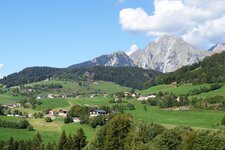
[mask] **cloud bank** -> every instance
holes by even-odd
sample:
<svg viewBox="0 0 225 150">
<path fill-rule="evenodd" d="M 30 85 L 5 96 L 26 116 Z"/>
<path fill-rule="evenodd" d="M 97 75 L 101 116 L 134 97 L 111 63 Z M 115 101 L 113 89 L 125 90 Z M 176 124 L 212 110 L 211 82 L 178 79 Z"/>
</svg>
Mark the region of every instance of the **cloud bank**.
<svg viewBox="0 0 225 150">
<path fill-rule="evenodd" d="M 169 34 L 181 37 L 185 40 L 200 48 L 205 49 L 217 43 L 225 42 L 225 0 L 154 0 L 154 11 L 152 15 L 149 15 L 144 9 L 140 8 L 130 8 L 122 9 L 119 15 L 120 23 L 123 29 L 134 32 L 145 32 L 148 36 L 155 37 L 159 37 L 165 34 Z"/>
</svg>

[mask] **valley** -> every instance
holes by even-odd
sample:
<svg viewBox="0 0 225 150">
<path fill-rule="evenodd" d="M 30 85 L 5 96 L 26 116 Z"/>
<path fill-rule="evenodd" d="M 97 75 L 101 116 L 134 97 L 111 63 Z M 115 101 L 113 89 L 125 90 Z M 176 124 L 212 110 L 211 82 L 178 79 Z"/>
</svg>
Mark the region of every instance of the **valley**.
<svg viewBox="0 0 225 150">
<path fill-rule="evenodd" d="M 11 111 L 17 110 L 21 112 L 30 114 L 39 113 L 44 113 L 42 118 L 31 117 L 26 118 L 33 127 L 35 131 L 27 131 L 23 129 L 16 129 L 0 128 L 1 136 L 1 140 L 7 140 L 12 136 L 18 140 L 24 140 L 29 139 L 37 133 L 41 135 L 45 144 L 53 140 L 58 141 L 63 130 L 65 130 L 67 134 L 76 132 L 80 128 L 82 128 L 86 134 L 88 141 L 92 139 L 95 133 L 95 128 L 92 128 L 89 124 L 74 123 L 64 124 L 64 117 L 53 117 L 53 122 L 47 123 L 44 117 L 47 110 L 70 110 L 75 105 L 85 106 L 99 108 L 103 106 L 111 108 L 116 104 L 111 102 L 115 97 L 116 92 L 122 94 L 121 100 L 124 102 L 118 104 L 125 105 L 128 103 L 133 105 L 136 109 L 128 110 L 123 110 L 123 113 L 132 115 L 136 121 L 141 122 L 155 123 L 160 124 L 169 129 L 179 126 L 190 127 L 196 130 L 206 130 L 219 131 L 224 130 L 224 126 L 221 126 L 221 120 L 224 115 L 224 111 L 216 110 L 195 109 L 195 108 L 186 111 L 178 110 L 169 110 L 163 109 L 157 106 L 152 106 L 137 100 L 138 98 L 124 96 L 123 92 L 132 92 L 131 88 L 124 87 L 111 82 L 99 81 L 95 81 L 92 83 L 88 83 L 80 85 L 76 82 L 57 80 L 45 80 L 20 87 L 19 91 L 15 91 L 19 87 L 13 87 L 5 89 L 3 88 L 0 90 L 7 90 L 7 92 L 0 95 L 2 105 L 17 103 L 26 98 L 24 91 L 33 89 L 31 93 L 28 92 L 29 97 L 32 96 L 42 103 L 34 108 L 30 106 L 14 108 Z M 193 90 L 205 87 L 210 87 L 210 84 L 198 84 L 200 85 L 185 84 L 178 86 L 172 84 L 170 85 L 160 85 L 154 86 L 148 89 L 140 90 L 135 90 L 135 93 L 140 93 L 140 95 L 148 95 L 153 93 L 156 94 L 160 92 L 165 93 L 173 93 L 177 96 L 187 94 Z M 188 97 L 211 97 L 217 95 L 225 96 L 224 85 L 222 88 L 212 91 Z M 19 121 L 24 117 L 2 116 L 1 115 L 0 120 Z M 61 85 L 62 87 L 58 89 L 51 89 L 49 85 Z M 55 94 L 56 97 L 52 98 L 48 98 L 49 93 Z M 64 94 L 64 98 L 57 97 Z M 72 90 L 75 95 L 70 95 Z M 45 86 L 49 86 L 46 90 Z M 44 88 L 44 90 L 40 89 Z"/>
</svg>

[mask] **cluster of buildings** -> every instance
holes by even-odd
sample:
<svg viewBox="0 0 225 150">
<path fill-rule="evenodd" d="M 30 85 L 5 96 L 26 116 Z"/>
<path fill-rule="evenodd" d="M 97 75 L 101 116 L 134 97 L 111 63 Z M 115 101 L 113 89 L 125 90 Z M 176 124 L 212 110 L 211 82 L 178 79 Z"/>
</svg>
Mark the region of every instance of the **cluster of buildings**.
<svg viewBox="0 0 225 150">
<path fill-rule="evenodd" d="M 48 93 L 47 98 L 51 99 L 56 98 L 67 98 L 67 95 L 61 94 L 49 94 Z M 37 96 L 36 99 L 38 100 L 40 100 L 47 97 L 45 96 Z"/>
<path fill-rule="evenodd" d="M 3 108 L 8 109 L 12 109 L 21 107 L 21 104 L 19 103 L 15 103 L 17 104 L 13 104 L 3 105 Z"/>
<path fill-rule="evenodd" d="M 153 99 L 156 98 L 156 94 L 154 93 L 155 94 L 150 94 L 146 96 L 141 96 L 136 100 L 141 101 L 145 101 L 149 99 Z"/>
<path fill-rule="evenodd" d="M 58 111 L 52 110 L 49 111 L 48 115 L 52 116 L 56 116 L 65 117 L 67 116 L 68 110 L 62 110 L 62 109 Z"/>
</svg>

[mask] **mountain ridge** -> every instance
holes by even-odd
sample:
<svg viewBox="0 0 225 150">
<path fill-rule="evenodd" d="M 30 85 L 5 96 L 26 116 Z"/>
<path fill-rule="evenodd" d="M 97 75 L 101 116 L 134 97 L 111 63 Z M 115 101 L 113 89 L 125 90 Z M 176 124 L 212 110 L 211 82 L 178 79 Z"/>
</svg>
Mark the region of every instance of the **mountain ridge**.
<svg viewBox="0 0 225 150">
<path fill-rule="evenodd" d="M 91 67 L 100 65 L 101 66 L 116 66 L 114 67 L 123 66 L 130 66 L 134 67 L 135 66 L 146 69 L 152 69 L 159 72 L 172 72 L 182 67 L 187 65 L 191 65 L 197 63 L 205 58 L 205 57 L 210 56 L 216 53 L 220 53 L 225 51 L 225 44 L 218 44 L 212 47 L 208 50 L 201 50 L 192 45 L 185 41 L 181 38 L 178 38 L 174 36 L 168 35 L 164 35 L 156 41 L 149 44 L 143 49 L 140 49 L 132 53 L 128 56 L 124 51 L 118 51 L 111 54 L 106 55 L 102 55 L 91 60 L 69 66 L 68 68 L 74 68 Z"/>
</svg>

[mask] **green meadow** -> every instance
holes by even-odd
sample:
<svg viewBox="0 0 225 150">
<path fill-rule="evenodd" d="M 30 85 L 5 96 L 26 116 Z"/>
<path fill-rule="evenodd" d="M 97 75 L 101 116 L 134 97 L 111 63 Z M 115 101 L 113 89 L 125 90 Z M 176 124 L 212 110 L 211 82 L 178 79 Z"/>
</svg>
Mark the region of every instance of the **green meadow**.
<svg viewBox="0 0 225 150">
<path fill-rule="evenodd" d="M 22 98 L 23 97 L 16 97 L 11 95 L 7 95 L 3 94 L 5 95 L 0 95 L 0 104 L 4 104 L 2 105 L 7 104 L 13 104 L 20 101 Z"/>
<path fill-rule="evenodd" d="M 57 118 L 50 123 L 46 123 L 44 119 L 27 119 L 32 126 L 34 127 L 35 131 L 29 131 L 25 129 L 2 128 L 0 126 L 0 132 L 1 134 L 0 139 L 3 140 L 8 140 L 11 136 L 18 140 L 27 140 L 31 139 L 39 132 L 45 144 L 49 143 L 47 142 L 58 141 L 63 130 L 65 130 L 68 135 L 71 134 L 76 134 L 78 129 L 81 128 L 83 129 L 86 135 L 88 140 L 91 140 L 95 131 L 94 129 L 87 125 L 79 124 L 81 123 L 76 123 L 64 124 L 63 119 L 61 118 Z M 23 118 L 13 117 L 0 116 L 0 119 L 4 120 L 17 122 Z"/>
<path fill-rule="evenodd" d="M 53 109 L 65 107 L 69 107 L 70 105 L 67 100 L 60 98 L 54 98 L 52 99 L 45 99 L 41 100 L 42 104 L 36 107 L 35 110 L 43 110 L 41 111 L 46 110 L 50 108 Z"/>
<path fill-rule="evenodd" d="M 157 93 L 161 91 L 162 92 L 166 92 L 173 93 L 177 95 L 187 94 L 189 92 L 195 89 L 197 89 L 203 87 L 208 87 L 211 85 L 207 84 L 194 85 L 190 84 L 182 84 L 184 85 L 179 85 L 181 86 L 177 87 L 173 85 L 162 85 L 154 86 L 150 88 L 146 89 L 142 91 L 139 92 L 142 94 L 144 94 Z"/>
<path fill-rule="evenodd" d="M 225 116 L 225 113 L 222 111 L 202 110 L 181 111 L 169 110 L 164 110 L 157 108 L 159 107 L 154 107 L 146 105 L 147 109 L 145 112 L 144 106 L 145 105 L 140 103 L 135 100 L 131 100 L 130 102 L 135 105 L 136 109 L 132 111 L 125 111 L 128 113 L 132 115 L 133 115 L 136 120 L 143 121 L 152 122 L 160 124 L 178 126 L 183 126 L 197 128 L 217 129 L 221 129 L 222 127 L 220 126 L 222 118 Z"/>
</svg>

